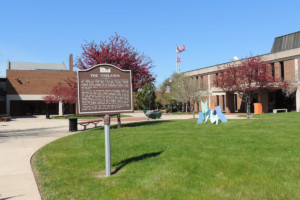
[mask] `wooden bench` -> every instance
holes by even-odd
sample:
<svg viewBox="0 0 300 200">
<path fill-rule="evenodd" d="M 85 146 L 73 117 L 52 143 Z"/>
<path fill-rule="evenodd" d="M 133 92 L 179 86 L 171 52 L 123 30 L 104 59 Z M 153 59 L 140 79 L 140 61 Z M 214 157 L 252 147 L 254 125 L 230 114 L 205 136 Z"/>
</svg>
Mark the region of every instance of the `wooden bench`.
<svg viewBox="0 0 300 200">
<path fill-rule="evenodd" d="M 0 121 L 6 122 L 11 120 L 11 117 L 7 116 L 9 115 L 3 114 L 1 115 L 0 116 Z"/>
<path fill-rule="evenodd" d="M 86 127 L 91 123 L 92 123 L 96 126 L 94 127 L 97 127 L 97 124 L 103 120 L 101 119 L 94 119 L 92 120 L 80 121 L 76 124 L 82 125 L 80 126 L 84 126 L 84 130 L 86 130 Z"/>
<path fill-rule="evenodd" d="M 286 108 L 282 108 L 280 109 L 273 109 L 273 113 L 277 113 L 279 111 L 283 111 L 287 112 L 287 109 Z"/>
</svg>

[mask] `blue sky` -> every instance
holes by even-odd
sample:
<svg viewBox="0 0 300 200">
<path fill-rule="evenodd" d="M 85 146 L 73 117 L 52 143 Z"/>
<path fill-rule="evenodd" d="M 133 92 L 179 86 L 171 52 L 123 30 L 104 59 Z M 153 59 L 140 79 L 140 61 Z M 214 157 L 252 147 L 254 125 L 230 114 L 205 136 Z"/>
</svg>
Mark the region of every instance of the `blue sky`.
<svg viewBox="0 0 300 200">
<path fill-rule="evenodd" d="M 68 57 L 71 52 L 76 57 L 82 53 L 81 46 L 85 41 L 103 41 L 116 32 L 120 35 L 126 37 L 133 46 L 153 59 L 155 67 L 152 72 L 156 74 L 158 84 L 171 75 L 176 69 L 176 45 L 184 44 L 187 50 L 179 55 L 182 59 L 180 66 L 182 72 L 231 61 L 232 57 L 236 56 L 243 58 L 248 56 L 269 53 L 275 37 L 293 32 L 300 31 L 300 1 L 255 0 L 249 1 L 160 1 L 92 1 L 86 0 L 82 1 L 54 0 L 50 1 L 12 0 L 0 0 L 0 76 L 5 76 L 5 71 L 7 67 L 7 60 L 22 62 L 68 63 Z"/>
</svg>

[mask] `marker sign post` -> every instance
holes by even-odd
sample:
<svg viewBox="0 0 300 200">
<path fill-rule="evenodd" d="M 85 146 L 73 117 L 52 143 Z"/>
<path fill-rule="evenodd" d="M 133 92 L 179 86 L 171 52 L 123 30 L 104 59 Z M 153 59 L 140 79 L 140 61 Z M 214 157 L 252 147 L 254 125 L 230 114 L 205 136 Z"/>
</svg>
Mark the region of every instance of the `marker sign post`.
<svg viewBox="0 0 300 200">
<path fill-rule="evenodd" d="M 78 114 L 83 115 L 105 115 L 104 119 L 105 141 L 105 153 L 106 177 L 111 175 L 110 141 L 110 115 L 115 114 L 123 113 L 134 112 L 133 100 L 132 95 L 132 87 L 131 70 L 122 70 L 114 65 L 106 64 L 100 64 L 86 70 L 79 70 L 77 74 L 78 82 Z"/>
</svg>

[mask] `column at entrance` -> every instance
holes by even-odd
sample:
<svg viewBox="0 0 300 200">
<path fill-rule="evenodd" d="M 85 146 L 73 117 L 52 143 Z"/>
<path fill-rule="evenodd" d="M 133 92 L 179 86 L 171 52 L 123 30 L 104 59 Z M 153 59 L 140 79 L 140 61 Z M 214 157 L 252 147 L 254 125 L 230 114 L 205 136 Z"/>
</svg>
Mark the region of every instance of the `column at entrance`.
<svg viewBox="0 0 300 200">
<path fill-rule="evenodd" d="M 299 85 L 296 91 L 296 112 L 300 112 L 300 87 Z"/>
<path fill-rule="evenodd" d="M 9 117 L 10 115 L 10 100 L 8 97 L 6 100 L 6 113 Z"/>
<path fill-rule="evenodd" d="M 63 104 L 61 100 L 59 103 L 59 116 L 62 116 L 63 114 Z"/>
</svg>

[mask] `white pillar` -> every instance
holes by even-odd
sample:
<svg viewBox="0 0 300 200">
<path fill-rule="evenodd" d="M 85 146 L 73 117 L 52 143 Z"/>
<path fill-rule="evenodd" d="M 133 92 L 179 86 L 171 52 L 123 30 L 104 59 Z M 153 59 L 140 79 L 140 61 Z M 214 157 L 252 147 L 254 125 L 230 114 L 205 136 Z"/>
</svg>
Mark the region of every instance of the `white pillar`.
<svg viewBox="0 0 300 200">
<path fill-rule="evenodd" d="M 299 75 L 298 69 L 299 71 L 298 66 L 298 59 L 296 59 L 294 60 L 295 64 L 295 81 L 298 82 L 299 78 L 298 79 Z"/>
<path fill-rule="evenodd" d="M 298 86 L 296 93 L 296 112 L 300 112 L 300 86 Z"/>
<path fill-rule="evenodd" d="M 61 100 L 59 103 L 59 116 L 62 116 L 63 114 L 63 104 Z"/>
</svg>

